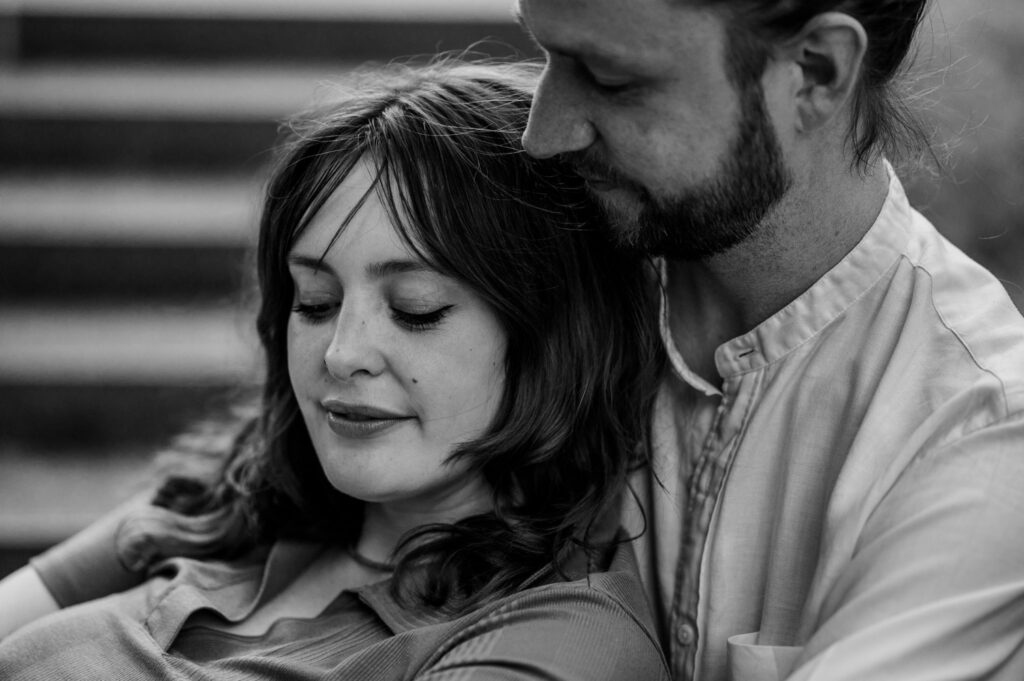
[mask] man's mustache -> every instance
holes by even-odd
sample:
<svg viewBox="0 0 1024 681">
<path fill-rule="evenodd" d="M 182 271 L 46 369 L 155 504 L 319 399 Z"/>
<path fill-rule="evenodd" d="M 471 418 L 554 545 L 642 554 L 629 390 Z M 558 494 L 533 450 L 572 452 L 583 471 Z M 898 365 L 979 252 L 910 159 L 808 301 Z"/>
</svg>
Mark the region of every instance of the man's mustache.
<svg viewBox="0 0 1024 681">
<path fill-rule="evenodd" d="M 586 179 L 598 179 L 603 181 L 616 182 L 619 178 L 619 173 L 607 163 L 600 160 L 590 153 L 584 152 L 570 152 L 561 155 L 560 159 L 582 177 Z"/>
<path fill-rule="evenodd" d="M 632 190 L 641 195 L 647 194 L 644 187 L 589 151 L 563 153 L 559 158 L 585 180 L 594 180 L 608 183 Z"/>
</svg>

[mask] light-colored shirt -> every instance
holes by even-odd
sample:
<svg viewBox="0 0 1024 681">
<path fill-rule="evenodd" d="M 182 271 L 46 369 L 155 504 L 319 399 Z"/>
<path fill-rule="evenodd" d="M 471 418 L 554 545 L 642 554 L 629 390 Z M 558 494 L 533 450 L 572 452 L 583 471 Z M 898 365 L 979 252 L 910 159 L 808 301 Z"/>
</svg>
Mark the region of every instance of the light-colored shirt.
<svg viewBox="0 0 1024 681">
<path fill-rule="evenodd" d="M 0 679 L 7 681 L 51 681 L 55 679 L 111 680 L 310 681 L 322 679 L 456 681 L 526 680 L 593 681 L 668 681 L 669 675 L 659 651 L 629 544 L 620 544 L 606 569 L 567 582 L 551 570 L 534 575 L 534 585 L 455 617 L 433 609 L 403 607 L 391 597 L 388 579 L 342 593 L 315 618 L 281 618 L 263 635 L 245 636 L 209 626 L 209 619 L 239 623 L 298 576 L 324 547 L 282 540 L 270 550 L 234 563 L 175 558 L 164 561 L 146 581 L 128 591 L 64 609 L 17 631 L 0 644 Z M 35 565 L 45 571 L 66 547 L 60 548 Z M 84 544 L 75 549 L 81 556 L 102 556 Z"/>
<path fill-rule="evenodd" d="M 629 530 L 648 529 L 636 545 L 646 588 L 659 617 L 660 635 L 676 681 L 847 680 L 1024 679 L 1024 323 L 997 279 L 942 238 L 925 218 L 911 208 L 891 168 L 889 194 L 877 220 L 859 244 L 809 290 L 753 330 L 718 347 L 715 359 L 722 386 L 710 385 L 687 368 L 668 333 L 668 317 L 686 313 L 663 300 L 663 332 L 674 370 L 663 386 L 654 418 L 655 476 L 641 475 L 635 482 L 646 514 L 626 504 Z"/>
</svg>

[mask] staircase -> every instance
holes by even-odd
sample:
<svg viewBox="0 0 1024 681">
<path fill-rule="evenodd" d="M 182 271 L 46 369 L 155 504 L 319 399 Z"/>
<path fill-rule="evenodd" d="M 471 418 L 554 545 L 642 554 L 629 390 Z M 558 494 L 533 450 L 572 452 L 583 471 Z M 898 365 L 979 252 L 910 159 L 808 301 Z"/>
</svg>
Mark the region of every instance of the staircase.
<svg viewBox="0 0 1024 681">
<path fill-rule="evenodd" d="M 258 352 L 251 326 L 250 259 L 261 186 L 280 118 L 302 107 L 320 83 L 361 62 L 474 46 L 477 53 L 534 55 L 504 0 L 179 0 L 172 3 L 152 0 L 0 0 L 0 577 L 143 487 L 152 475 L 151 457 L 174 433 L 259 379 Z"/>
</svg>

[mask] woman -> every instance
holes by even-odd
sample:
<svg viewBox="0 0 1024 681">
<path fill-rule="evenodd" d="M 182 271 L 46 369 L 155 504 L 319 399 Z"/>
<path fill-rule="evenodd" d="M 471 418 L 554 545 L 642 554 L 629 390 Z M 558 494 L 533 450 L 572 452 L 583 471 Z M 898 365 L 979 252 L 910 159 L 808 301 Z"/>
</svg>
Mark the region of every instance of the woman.
<svg viewBox="0 0 1024 681">
<path fill-rule="evenodd" d="M 228 447 L 217 448 L 215 436 L 163 483 L 154 500 L 91 540 L 58 549 L 34 565 L 61 605 L 114 590 L 100 567 L 111 536 L 120 560 L 145 574 L 145 581 L 121 593 L 78 605 L 29 625 L 0 643 L 0 678 L 86 678 L 535 678 L 626 679 L 667 678 L 625 548 L 594 519 L 612 516 L 629 470 L 642 463 L 645 425 L 662 363 L 643 261 L 613 250 L 600 235 L 581 188 L 558 168 L 529 159 L 518 148 L 537 71 L 525 65 L 474 65 L 443 61 L 422 69 L 397 68 L 365 74 L 340 101 L 300 118 L 266 192 L 257 258 L 261 300 L 257 326 L 267 362 L 259 413 L 240 420 Z M 83 564 L 86 589 L 77 589 L 61 565 Z"/>
</svg>

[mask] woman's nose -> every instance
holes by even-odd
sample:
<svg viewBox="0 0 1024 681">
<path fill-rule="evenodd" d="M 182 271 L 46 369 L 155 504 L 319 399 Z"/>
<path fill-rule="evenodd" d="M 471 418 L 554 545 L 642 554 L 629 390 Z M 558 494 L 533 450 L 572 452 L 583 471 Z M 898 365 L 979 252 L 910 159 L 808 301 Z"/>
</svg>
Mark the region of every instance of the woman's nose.
<svg viewBox="0 0 1024 681">
<path fill-rule="evenodd" d="M 328 373 L 337 380 L 348 381 L 361 377 L 370 377 L 378 375 L 383 371 L 386 364 L 380 341 L 379 325 L 366 316 L 343 308 L 336 319 L 334 333 L 325 355 L 325 363 Z"/>
</svg>

